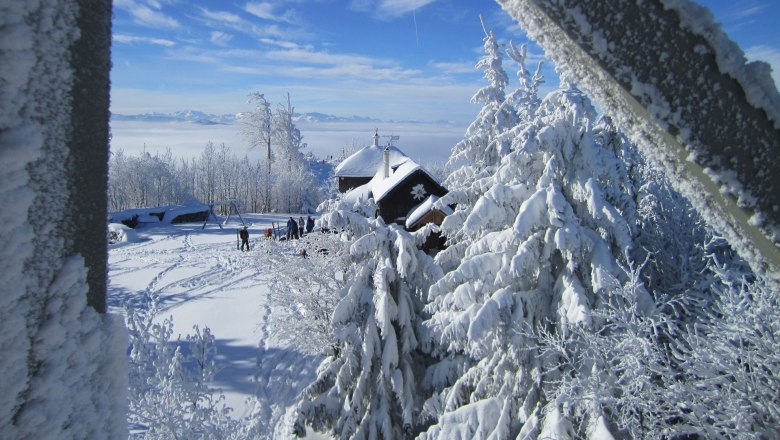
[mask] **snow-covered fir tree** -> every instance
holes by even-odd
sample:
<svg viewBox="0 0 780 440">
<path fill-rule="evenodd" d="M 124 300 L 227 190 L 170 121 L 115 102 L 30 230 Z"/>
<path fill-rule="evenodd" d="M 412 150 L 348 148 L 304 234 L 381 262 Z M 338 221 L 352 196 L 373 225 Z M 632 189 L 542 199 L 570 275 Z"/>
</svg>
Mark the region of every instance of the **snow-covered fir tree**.
<svg viewBox="0 0 780 440">
<path fill-rule="evenodd" d="M 424 414 L 433 424 L 423 438 L 451 438 L 456 435 L 478 438 L 513 438 L 520 433 L 534 437 L 547 426 L 565 424 L 565 409 L 556 402 L 546 402 L 543 386 L 551 359 L 540 358 L 531 330 L 540 327 L 562 333 L 572 327 L 593 325 L 592 309 L 604 300 L 604 295 L 626 279 L 618 264 L 628 265 L 636 234 L 634 205 L 624 195 L 632 192 L 625 165 L 611 150 L 596 143 L 593 126 L 598 116 L 586 96 L 568 84 L 543 99 L 531 124 L 527 124 L 515 137 L 510 151 L 492 173 L 479 183 L 486 190 L 469 211 L 461 212 L 462 220 L 459 236 L 471 237 L 460 261 L 447 263 L 456 267 L 430 288 L 427 309 L 432 315 L 426 324 L 441 362 L 429 368 L 424 385 L 441 390 L 426 402 Z M 652 308 L 652 300 L 644 289 L 637 300 L 641 310 Z"/>
<path fill-rule="evenodd" d="M 476 67 L 484 71 L 484 77 L 488 81 L 488 85 L 478 90 L 470 100 L 474 103 L 479 103 L 483 106 L 475 120 L 467 129 L 464 139 L 455 145 L 447 166 L 455 171 L 444 184 L 452 190 L 457 190 L 479 178 L 485 170 L 498 164 L 506 146 L 497 144 L 498 134 L 516 125 L 517 119 L 514 110 L 503 105 L 506 99 L 505 90 L 509 79 L 503 68 L 503 59 L 500 46 L 493 31 L 485 30 L 484 46 L 485 54 L 478 62 Z"/>
<path fill-rule="evenodd" d="M 408 438 L 413 434 L 416 424 L 416 414 L 423 400 L 419 388 L 420 366 L 427 362 L 420 349 L 418 332 L 422 305 L 421 296 L 433 279 L 441 275 L 431 258 L 417 248 L 417 241 L 426 237 L 416 237 L 397 225 L 385 225 L 381 218 L 369 219 L 353 211 L 345 204 L 321 217 L 321 226 L 343 230 L 357 238 L 349 247 L 354 263 L 348 277 L 349 281 L 335 310 L 332 319 L 336 338 L 333 351 L 319 366 L 317 380 L 303 391 L 294 430 L 297 435 L 304 435 L 308 427 L 330 433 L 342 439 L 361 439 L 378 438 L 389 439 Z"/>
<path fill-rule="evenodd" d="M 500 47 L 493 32 L 485 30 L 486 36 L 484 40 L 485 56 L 478 62 L 477 67 L 485 70 L 485 78 L 489 81 L 489 85 L 480 89 L 472 98 L 472 102 L 483 103 L 483 107 L 472 124 L 468 128 L 463 140 L 455 145 L 446 166 L 451 171 L 444 184 L 450 192 L 441 199 L 440 205 L 456 205 L 455 212 L 446 218 L 441 229 L 448 238 L 448 246 L 438 258 L 438 263 L 446 270 L 452 269 L 454 264 L 463 257 L 463 253 L 473 235 L 463 228 L 463 223 L 476 202 L 489 188 L 489 181 L 500 159 L 507 154 L 513 140 L 530 121 L 539 104 L 538 89 L 543 80 L 540 63 L 534 76 L 530 77 L 525 65 L 527 51 L 524 45 L 519 49 L 511 42 L 507 54 L 520 65 L 517 74 L 521 85 L 506 98 L 504 91 L 509 79 L 503 69 Z"/>
</svg>

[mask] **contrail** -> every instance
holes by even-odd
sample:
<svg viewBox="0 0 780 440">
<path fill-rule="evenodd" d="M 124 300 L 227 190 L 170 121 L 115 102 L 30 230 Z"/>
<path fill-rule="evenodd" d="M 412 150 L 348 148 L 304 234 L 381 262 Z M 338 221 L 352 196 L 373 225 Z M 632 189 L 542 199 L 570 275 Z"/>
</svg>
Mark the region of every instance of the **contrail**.
<svg viewBox="0 0 780 440">
<path fill-rule="evenodd" d="M 417 48 L 419 48 L 419 40 L 417 24 L 416 19 L 416 9 L 413 9 L 413 19 L 415 28 L 415 32 L 416 42 Z"/>
</svg>

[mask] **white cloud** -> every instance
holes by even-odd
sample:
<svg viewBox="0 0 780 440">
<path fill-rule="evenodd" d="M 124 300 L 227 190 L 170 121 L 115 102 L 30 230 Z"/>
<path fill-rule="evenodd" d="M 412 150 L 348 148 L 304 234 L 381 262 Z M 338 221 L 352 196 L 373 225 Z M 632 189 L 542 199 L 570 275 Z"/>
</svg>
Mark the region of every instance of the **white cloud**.
<svg viewBox="0 0 780 440">
<path fill-rule="evenodd" d="M 357 64 L 374 65 L 372 64 L 385 65 L 393 64 L 391 61 L 351 54 L 337 54 L 326 52 L 313 51 L 308 49 L 298 48 L 293 49 L 269 51 L 265 54 L 268 59 L 294 62 L 299 63 L 306 63 L 324 65 L 336 65 Z"/>
<path fill-rule="evenodd" d="M 250 14 L 262 19 L 280 22 L 284 22 L 292 24 L 296 22 L 296 14 L 291 10 L 287 10 L 281 13 L 274 12 L 277 6 L 269 2 L 249 2 L 244 6 L 244 10 Z"/>
<path fill-rule="evenodd" d="M 202 16 L 208 20 L 214 21 L 219 23 L 228 24 L 239 24 L 243 21 L 238 15 L 234 14 L 224 11 L 212 11 L 205 8 L 201 8 L 201 12 Z"/>
<path fill-rule="evenodd" d="M 413 11 L 434 2 L 436 0 L 380 0 L 378 7 L 380 12 L 386 13 L 394 17 L 400 16 Z"/>
<path fill-rule="evenodd" d="M 157 45 L 167 47 L 171 47 L 177 44 L 173 41 L 165 39 L 148 37 L 119 34 L 113 34 L 112 37 L 113 42 L 118 43 L 132 44 L 135 43 L 141 43 Z"/>
<path fill-rule="evenodd" d="M 763 45 L 754 46 L 747 49 L 745 54 L 748 60 L 752 61 L 759 60 L 766 62 L 772 67 L 772 77 L 775 83 L 776 88 L 780 91 L 780 49 Z"/>
<path fill-rule="evenodd" d="M 739 8 L 740 5 L 735 6 L 731 11 L 726 14 L 725 19 L 730 21 L 731 20 L 739 20 L 750 17 L 756 15 L 760 13 L 765 9 L 766 9 L 766 5 L 756 4 L 751 4 L 743 8 Z"/>
<path fill-rule="evenodd" d="M 291 41 L 271 39 L 269 38 L 260 38 L 259 41 L 265 44 L 279 47 L 285 49 L 299 49 L 312 50 L 312 46 L 310 45 L 303 46 L 297 43 Z"/>
<path fill-rule="evenodd" d="M 391 19 L 399 17 L 416 10 L 436 1 L 437 0 L 352 0 L 350 3 L 350 8 L 357 11 L 367 12 L 372 12 L 379 18 Z"/>
<path fill-rule="evenodd" d="M 147 6 L 139 3 L 133 0 L 115 0 L 113 4 L 118 8 L 126 11 L 131 14 L 137 24 L 150 27 L 178 28 L 182 25 L 176 20 L 166 15 L 159 10 L 154 10 Z M 154 7 L 159 6 L 157 3 Z"/>
<path fill-rule="evenodd" d="M 470 61 L 472 62 L 453 63 L 455 62 L 431 62 L 429 65 L 445 74 L 453 74 L 474 73 L 478 71 L 475 66 L 476 62 Z"/>
<path fill-rule="evenodd" d="M 233 36 L 227 33 L 219 31 L 212 31 L 210 34 L 210 41 L 214 44 L 221 46 L 225 46 L 232 40 Z"/>
</svg>

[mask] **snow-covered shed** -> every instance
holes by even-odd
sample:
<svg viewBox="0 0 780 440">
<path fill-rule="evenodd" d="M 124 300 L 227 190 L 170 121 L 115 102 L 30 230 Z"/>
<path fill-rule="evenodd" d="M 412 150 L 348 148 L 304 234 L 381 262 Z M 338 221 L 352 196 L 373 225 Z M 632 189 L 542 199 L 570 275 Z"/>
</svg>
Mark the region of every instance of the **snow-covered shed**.
<svg viewBox="0 0 780 440">
<path fill-rule="evenodd" d="M 367 183 L 372 179 L 383 165 L 384 153 L 386 149 L 389 153 L 389 163 L 391 168 L 395 169 L 401 164 L 410 159 L 402 151 L 393 146 L 383 147 L 379 145 L 379 135 L 375 132 L 373 144 L 365 147 L 343 160 L 335 169 L 335 176 L 338 181 L 339 192 L 344 193 Z"/>
<path fill-rule="evenodd" d="M 355 202 L 372 198 L 377 206 L 377 216 L 381 216 L 386 223 L 397 223 L 403 225 L 409 230 L 411 226 L 416 229 L 429 222 L 437 220 L 437 224 L 441 223 L 443 215 L 427 215 L 433 211 L 433 202 L 448 192 L 424 167 L 407 157 L 404 162 L 394 167 L 392 165 L 391 152 L 388 147 L 383 153 L 383 158 L 378 169 L 367 183 L 352 189 L 345 194 L 344 199 L 348 201 Z M 412 213 L 416 217 L 412 225 L 407 226 L 407 220 Z"/>
<path fill-rule="evenodd" d="M 430 195 L 420 204 L 416 206 L 407 214 L 405 222 L 405 228 L 409 231 L 416 231 L 429 224 L 441 225 L 445 217 L 453 213 L 453 211 L 448 205 L 439 206 L 435 206 L 440 197 L 434 195 Z M 433 249 L 443 249 L 445 245 L 445 239 L 440 232 L 433 232 L 428 235 L 422 249 L 427 251 Z"/>
</svg>

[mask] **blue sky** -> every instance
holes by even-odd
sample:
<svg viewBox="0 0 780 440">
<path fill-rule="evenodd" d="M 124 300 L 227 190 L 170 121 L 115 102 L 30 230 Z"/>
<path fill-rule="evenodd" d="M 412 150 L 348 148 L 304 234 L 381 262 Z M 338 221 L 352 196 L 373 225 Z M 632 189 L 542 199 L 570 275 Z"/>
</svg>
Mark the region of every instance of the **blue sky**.
<svg viewBox="0 0 780 440">
<path fill-rule="evenodd" d="M 298 112 L 320 112 L 344 116 L 357 115 L 390 120 L 447 120 L 465 124 L 472 120 L 479 108 L 468 100 L 485 81 L 473 65 L 481 54 L 483 32 L 478 15 L 504 41 L 527 42 L 523 32 L 495 2 L 484 0 L 333 0 L 240 1 L 114 0 L 112 92 L 112 112 L 126 114 L 194 109 L 214 113 L 233 113 L 247 110 L 246 95 L 251 91 L 264 92 L 271 102 L 279 103 L 288 91 Z M 750 59 L 762 58 L 780 70 L 780 3 L 776 0 L 713 0 L 700 2 L 710 8 L 728 35 L 742 47 Z M 549 87 L 557 86 L 557 79 L 549 63 L 545 71 Z M 531 45 L 533 60 L 541 60 L 541 49 Z M 506 71 L 514 81 L 516 67 L 506 62 Z"/>
</svg>

